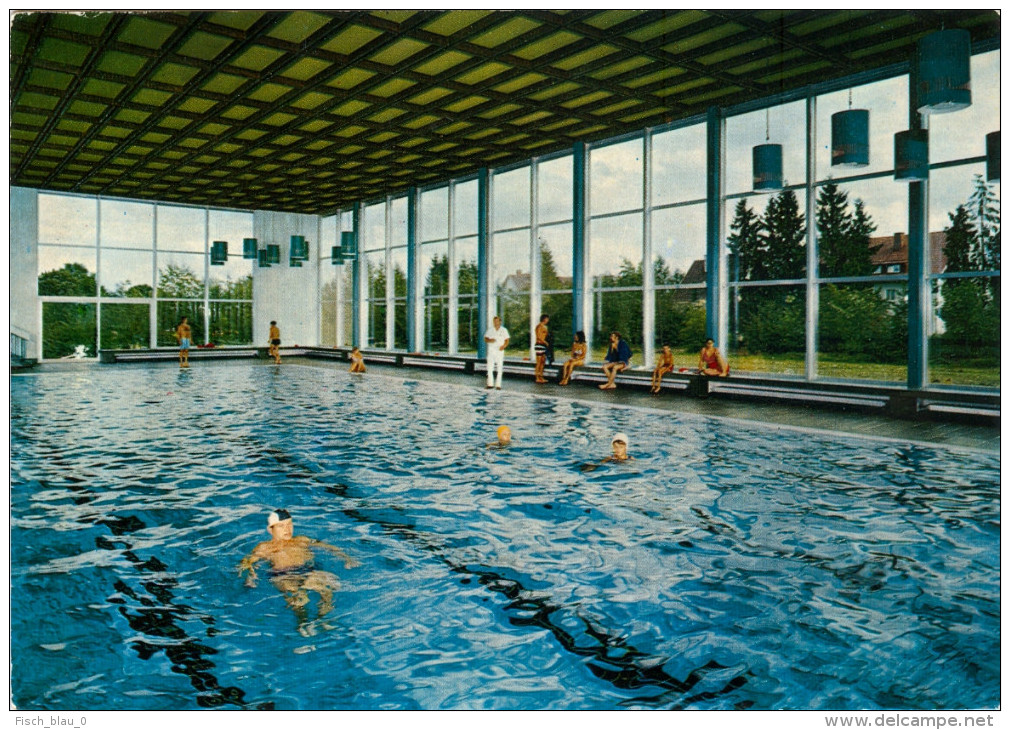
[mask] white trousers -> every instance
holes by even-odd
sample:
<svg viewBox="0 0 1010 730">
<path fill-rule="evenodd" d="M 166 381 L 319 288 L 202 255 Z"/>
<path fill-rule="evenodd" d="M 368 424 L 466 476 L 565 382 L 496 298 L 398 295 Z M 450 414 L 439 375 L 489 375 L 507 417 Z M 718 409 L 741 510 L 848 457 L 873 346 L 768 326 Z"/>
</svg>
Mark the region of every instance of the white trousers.
<svg viewBox="0 0 1010 730">
<path fill-rule="evenodd" d="M 501 387 L 502 375 L 504 360 L 504 351 L 499 349 L 497 344 L 490 344 L 487 355 L 487 386 L 492 386 Z M 497 368 L 497 375 L 496 380 L 493 378 L 495 368 Z"/>
</svg>

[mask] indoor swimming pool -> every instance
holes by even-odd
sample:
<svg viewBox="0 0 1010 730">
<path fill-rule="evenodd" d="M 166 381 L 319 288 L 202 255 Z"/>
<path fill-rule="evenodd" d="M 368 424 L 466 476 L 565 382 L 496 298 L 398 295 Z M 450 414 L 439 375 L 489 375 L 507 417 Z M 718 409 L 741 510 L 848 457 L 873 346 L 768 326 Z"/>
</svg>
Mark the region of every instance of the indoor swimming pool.
<svg viewBox="0 0 1010 730">
<path fill-rule="evenodd" d="M 190 368 L 117 366 L 11 377 L 11 700 L 19 709 L 168 710 L 206 707 L 296 709 L 963 709 L 999 706 L 999 454 L 576 401 L 570 392 L 541 396 L 456 386 L 372 372 L 358 377 L 328 366 L 227 363 Z M 267 535 L 267 514 L 282 506 L 292 513 L 296 532 L 334 544 L 360 563 L 354 568 L 320 550 L 313 566 L 339 579 L 331 610 L 320 617 L 316 594 L 307 606 L 292 606 L 263 572 L 256 587 L 246 587 L 236 565 Z M 632 462 L 600 464 L 616 431 L 627 433 Z M 510 425 L 514 442 L 506 449 L 487 448 L 500 424 Z"/>
</svg>

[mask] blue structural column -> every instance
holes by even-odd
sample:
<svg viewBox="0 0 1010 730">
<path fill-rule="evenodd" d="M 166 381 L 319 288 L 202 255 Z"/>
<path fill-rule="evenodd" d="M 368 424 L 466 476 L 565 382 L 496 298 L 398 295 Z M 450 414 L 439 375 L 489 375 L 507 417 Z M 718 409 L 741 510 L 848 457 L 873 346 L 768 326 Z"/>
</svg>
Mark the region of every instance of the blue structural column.
<svg viewBox="0 0 1010 730">
<path fill-rule="evenodd" d="M 407 344 L 408 352 L 419 352 L 422 348 L 418 341 L 417 330 L 419 304 L 418 267 L 419 252 L 418 247 L 416 206 L 418 197 L 416 187 L 410 187 L 407 193 Z"/>
<path fill-rule="evenodd" d="M 489 280 L 489 204 L 489 169 L 481 168 L 478 172 L 478 197 L 477 201 L 478 211 L 478 344 L 477 350 L 479 359 L 486 357 L 486 344 L 484 340 L 484 333 L 489 324 L 488 300 Z"/>
<path fill-rule="evenodd" d="M 908 186 L 909 236 L 908 249 L 908 339 L 907 386 L 911 391 L 925 387 L 927 380 L 927 325 L 930 317 L 929 256 L 927 250 L 927 182 L 910 182 Z M 912 69 L 909 76 L 909 103 L 909 129 L 921 129 L 921 118 L 917 110 L 917 81 L 916 64 L 912 64 Z"/>
<path fill-rule="evenodd" d="M 707 337 L 713 338 L 718 346 L 726 348 L 726 343 L 720 342 L 720 335 L 722 322 L 720 301 L 720 262 L 721 212 L 722 204 L 721 195 L 722 183 L 721 179 L 722 163 L 722 122 L 720 110 L 716 107 L 710 107 L 707 116 L 707 176 L 706 199 L 706 325 Z"/>
<path fill-rule="evenodd" d="M 573 332 L 586 330 L 586 268 L 585 263 L 586 235 L 586 189 L 587 149 L 584 143 L 578 142 L 573 145 L 573 225 L 572 258 L 573 266 L 572 301 L 573 311 L 572 324 Z"/>
<path fill-rule="evenodd" d="M 361 251 L 361 203 L 356 203 L 353 208 L 352 219 L 352 225 L 355 238 L 355 257 L 352 262 L 352 346 L 362 347 L 362 334 L 360 324 L 361 318 L 362 296 L 360 282 L 363 263 L 363 255 Z"/>
</svg>

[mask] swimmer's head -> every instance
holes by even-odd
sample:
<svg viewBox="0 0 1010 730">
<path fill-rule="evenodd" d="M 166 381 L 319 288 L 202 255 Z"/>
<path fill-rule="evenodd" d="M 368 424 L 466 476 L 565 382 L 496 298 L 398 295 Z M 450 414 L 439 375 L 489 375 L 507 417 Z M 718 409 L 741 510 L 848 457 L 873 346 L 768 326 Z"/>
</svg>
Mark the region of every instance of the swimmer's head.
<svg viewBox="0 0 1010 730">
<path fill-rule="evenodd" d="M 628 438 L 623 432 L 619 432 L 614 435 L 612 439 L 612 445 L 615 443 L 619 443 L 624 444 L 626 447 L 628 443 Z"/>
<path fill-rule="evenodd" d="M 509 443 L 511 439 L 511 432 L 508 426 L 504 425 L 498 427 L 497 432 L 497 436 L 500 443 Z"/>
<path fill-rule="evenodd" d="M 290 521 L 292 518 L 289 512 L 284 509 L 277 509 L 269 514 L 268 519 L 268 529 L 281 522 L 286 521 Z"/>
</svg>

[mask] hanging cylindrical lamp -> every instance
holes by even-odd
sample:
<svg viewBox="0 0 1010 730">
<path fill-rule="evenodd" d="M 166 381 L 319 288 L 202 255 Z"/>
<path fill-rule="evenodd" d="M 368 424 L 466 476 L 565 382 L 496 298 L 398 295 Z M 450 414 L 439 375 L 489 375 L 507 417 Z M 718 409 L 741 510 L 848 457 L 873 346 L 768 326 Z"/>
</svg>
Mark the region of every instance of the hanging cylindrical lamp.
<svg viewBox="0 0 1010 730">
<path fill-rule="evenodd" d="M 331 265 L 343 265 L 342 247 L 340 245 L 331 247 Z"/>
<path fill-rule="evenodd" d="M 971 106 L 970 66 L 971 48 L 970 32 L 962 29 L 951 29 L 938 31 L 922 38 L 918 43 L 916 57 L 918 78 L 917 85 L 917 110 L 921 113 L 944 113 L 956 111 Z"/>
<path fill-rule="evenodd" d="M 271 264 L 270 263 L 268 251 L 264 248 L 265 249 L 259 249 L 257 253 L 258 259 L 258 266 L 262 268 L 269 268 Z"/>
<path fill-rule="evenodd" d="M 258 242 L 256 238 L 243 238 L 243 259 L 257 259 L 258 256 L 257 251 Z"/>
<path fill-rule="evenodd" d="M 228 258 L 227 245 L 227 241 L 213 241 L 211 249 L 211 257 L 210 261 L 211 265 L 219 266 L 225 264 Z"/>
<path fill-rule="evenodd" d="M 783 186 L 783 176 L 782 145 L 776 144 L 764 144 L 753 147 L 753 188 L 756 192 L 780 190 Z"/>
<path fill-rule="evenodd" d="M 928 131 L 923 129 L 915 129 L 897 133 L 894 138 L 894 180 L 911 182 L 928 180 L 929 171 L 928 146 Z"/>
<path fill-rule="evenodd" d="M 354 260 L 357 258 L 356 239 L 355 233 L 352 231 L 346 231 L 341 233 L 341 254 L 343 260 Z"/>
<path fill-rule="evenodd" d="M 304 236 L 298 235 L 292 235 L 290 241 L 290 256 L 292 260 L 308 260 L 308 244 Z"/>
<path fill-rule="evenodd" d="M 994 182 L 998 183 L 1000 180 L 1000 130 L 986 135 L 986 176 L 988 182 Z"/>
<path fill-rule="evenodd" d="M 268 264 L 280 264 L 280 246 L 276 244 L 268 244 L 266 247 Z"/>
<path fill-rule="evenodd" d="M 780 190 L 783 186 L 783 168 L 782 145 L 768 143 L 769 135 L 769 110 L 766 108 L 766 143 L 754 147 L 752 159 L 753 167 L 753 188 L 755 192 L 768 192 Z"/>
<path fill-rule="evenodd" d="M 850 88 L 849 93 L 849 109 L 833 114 L 831 118 L 832 139 L 831 154 L 831 166 L 848 167 L 863 167 L 869 165 L 869 111 L 865 109 L 852 109 L 852 93 Z"/>
</svg>

